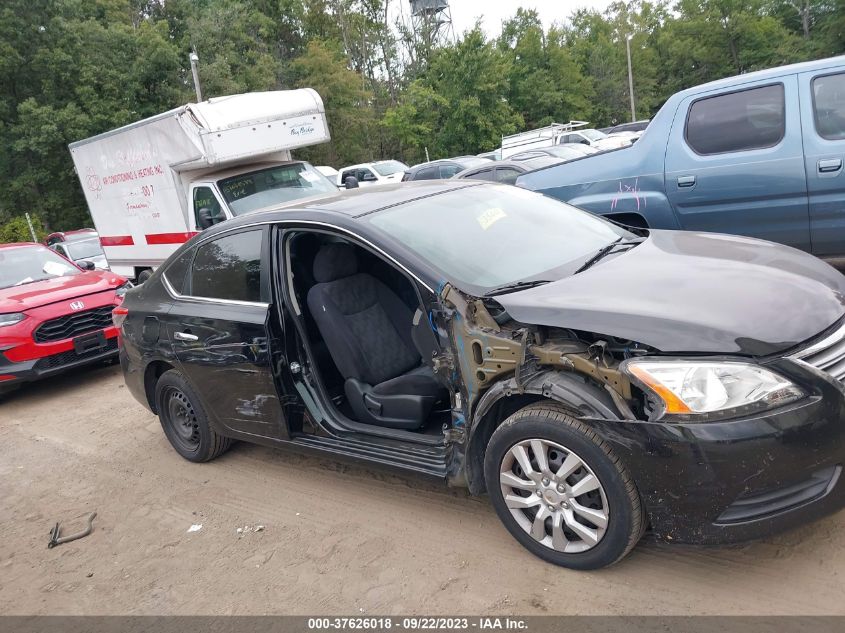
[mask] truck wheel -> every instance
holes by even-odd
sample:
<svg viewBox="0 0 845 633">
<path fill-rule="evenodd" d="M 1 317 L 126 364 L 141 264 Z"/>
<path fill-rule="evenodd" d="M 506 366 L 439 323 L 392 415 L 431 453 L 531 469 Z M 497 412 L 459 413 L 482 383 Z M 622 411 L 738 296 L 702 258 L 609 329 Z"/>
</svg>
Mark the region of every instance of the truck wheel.
<svg viewBox="0 0 845 633">
<path fill-rule="evenodd" d="M 212 460 L 225 452 L 232 445 L 232 439 L 221 436 L 211 428 L 200 400 L 182 374 L 176 370 L 169 370 L 163 374 L 156 383 L 155 392 L 156 409 L 159 414 L 160 422 L 167 438 L 175 450 L 185 459 L 195 462 L 204 462 Z"/>
<path fill-rule="evenodd" d="M 140 285 L 147 281 L 152 275 L 152 269 L 145 269 L 138 273 L 136 278 L 136 282 Z"/>
<path fill-rule="evenodd" d="M 611 565 L 625 556 L 639 540 L 645 528 L 645 516 L 635 484 L 623 465 L 605 442 L 586 425 L 569 415 L 564 408 L 555 403 L 533 404 L 516 412 L 495 430 L 487 446 L 485 458 L 485 479 L 494 509 L 510 533 L 527 549 L 544 560 L 567 568 L 589 570 Z"/>
</svg>

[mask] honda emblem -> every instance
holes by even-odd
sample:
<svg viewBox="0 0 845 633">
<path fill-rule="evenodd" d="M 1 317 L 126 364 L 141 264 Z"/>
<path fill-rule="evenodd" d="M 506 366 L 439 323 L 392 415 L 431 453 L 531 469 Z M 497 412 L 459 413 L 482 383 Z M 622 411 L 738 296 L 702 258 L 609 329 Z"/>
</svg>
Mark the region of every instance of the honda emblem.
<svg viewBox="0 0 845 633">
<path fill-rule="evenodd" d="M 70 308 L 74 311 L 77 311 L 81 310 L 85 307 L 83 302 L 81 301 L 74 301 L 69 304 Z"/>
</svg>

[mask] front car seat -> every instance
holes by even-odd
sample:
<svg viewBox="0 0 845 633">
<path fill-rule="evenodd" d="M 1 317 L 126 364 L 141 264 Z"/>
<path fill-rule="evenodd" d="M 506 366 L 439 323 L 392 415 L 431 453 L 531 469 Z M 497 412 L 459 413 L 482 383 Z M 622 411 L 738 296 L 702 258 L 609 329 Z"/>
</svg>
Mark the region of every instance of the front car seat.
<svg viewBox="0 0 845 633">
<path fill-rule="evenodd" d="M 308 307 L 345 382 L 344 391 L 358 422 L 399 429 L 418 429 L 424 424 L 435 403 L 446 398 L 447 391 L 435 378 L 431 369 L 423 364 L 412 339 L 413 316 L 411 310 L 383 283 L 371 275 L 358 271 L 358 262 L 354 247 L 347 244 L 328 244 L 321 248 L 314 260 L 313 275 L 317 283 L 309 290 L 307 298 Z"/>
</svg>

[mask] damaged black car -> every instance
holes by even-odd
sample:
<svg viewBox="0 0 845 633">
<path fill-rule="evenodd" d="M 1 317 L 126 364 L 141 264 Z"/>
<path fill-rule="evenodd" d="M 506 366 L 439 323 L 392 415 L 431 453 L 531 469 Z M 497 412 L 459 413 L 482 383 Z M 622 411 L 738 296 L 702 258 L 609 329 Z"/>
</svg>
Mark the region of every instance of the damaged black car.
<svg viewBox="0 0 845 633">
<path fill-rule="evenodd" d="M 505 527 L 528 550 L 547 561 L 574 569 L 596 569 L 621 560 L 647 531 L 666 542 L 720 544 L 761 537 L 826 515 L 845 506 L 845 486 L 839 481 L 845 454 L 845 319 L 845 278 L 821 260 L 787 247 L 738 236 L 625 228 L 542 195 L 507 186 L 469 181 L 426 181 L 317 198 L 223 222 L 191 239 L 141 286 L 130 291 L 113 315 L 121 331 L 120 357 L 129 391 L 160 418 L 164 433 L 179 455 L 199 463 L 218 457 L 236 440 L 298 448 L 413 471 L 488 496 Z"/>
</svg>

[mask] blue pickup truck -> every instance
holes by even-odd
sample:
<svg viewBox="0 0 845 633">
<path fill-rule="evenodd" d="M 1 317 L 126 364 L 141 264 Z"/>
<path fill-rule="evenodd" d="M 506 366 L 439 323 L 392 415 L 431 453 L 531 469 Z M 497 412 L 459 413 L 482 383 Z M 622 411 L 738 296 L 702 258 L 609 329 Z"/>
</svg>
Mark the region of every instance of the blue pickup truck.
<svg viewBox="0 0 845 633">
<path fill-rule="evenodd" d="M 594 155 L 525 174 L 516 183 L 626 224 L 652 228 L 709 231 L 751 236 L 787 244 L 822 257 L 842 257 L 845 250 L 845 56 L 750 73 L 698 86 L 675 94 L 662 107 L 639 140 L 629 147 Z"/>
</svg>

